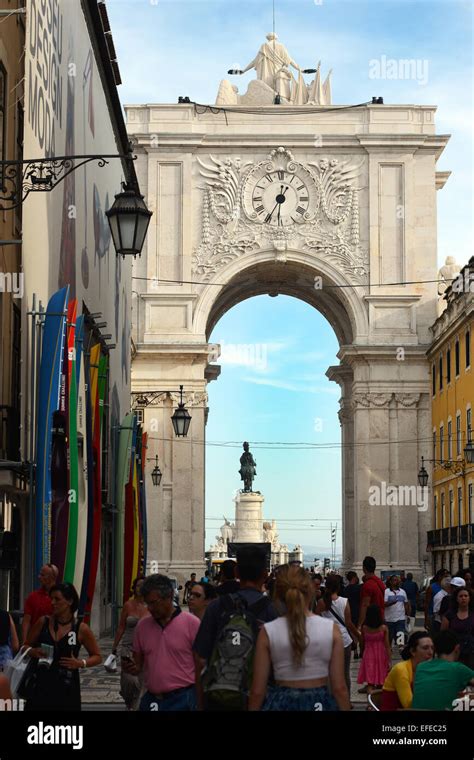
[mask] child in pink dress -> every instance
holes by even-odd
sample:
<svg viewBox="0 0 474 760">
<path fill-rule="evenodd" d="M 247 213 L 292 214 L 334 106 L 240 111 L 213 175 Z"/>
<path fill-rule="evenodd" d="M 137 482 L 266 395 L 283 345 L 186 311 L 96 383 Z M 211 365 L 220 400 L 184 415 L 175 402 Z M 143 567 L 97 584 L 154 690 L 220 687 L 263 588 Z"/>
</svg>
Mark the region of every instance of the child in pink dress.
<svg viewBox="0 0 474 760">
<path fill-rule="evenodd" d="M 357 680 L 358 684 L 368 683 L 367 692 L 371 693 L 375 688 L 381 688 L 390 669 L 390 663 L 391 653 L 388 634 L 388 627 L 384 625 L 378 605 L 369 605 L 367 610 L 365 622 L 362 629 L 361 649 L 363 653 Z"/>
</svg>

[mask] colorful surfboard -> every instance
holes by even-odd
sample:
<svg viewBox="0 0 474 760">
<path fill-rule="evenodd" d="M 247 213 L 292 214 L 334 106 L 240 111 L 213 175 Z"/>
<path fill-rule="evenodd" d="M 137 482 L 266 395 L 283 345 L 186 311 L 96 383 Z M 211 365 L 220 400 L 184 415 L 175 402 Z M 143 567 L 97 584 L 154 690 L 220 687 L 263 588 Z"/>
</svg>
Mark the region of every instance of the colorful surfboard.
<svg viewBox="0 0 474 760">
<path fill-rule="evenodd" d="M 131 450 L 134 425 L 134 415 L 130 412 L 123 419 L 119 435 L 118 454 L 116 476 L 116 505 L 117 509 L 116 538 L 116 598 L 119 606 L 123 605 L 124 587 L 124 543 L 125 521 L 125 487 L 129 479 L 130 473 Z"/>
<path fill-rule="evenodd" d="M 92 350 L 84 350 L 85 405 L 85 448 L 88 466 L 87 473 L 87 527 L 82 580 L 79 607 L 79 617 L 84 618 L 86 607 L 88 603 L 88 593 L 91 568 L 94 525 L 94 467 L 93 444 L 93 412 L 91 388 L 91 376 Z M 91 338 L 86 342 L 83 348 L 90 348 Z"/>
<path fill-rule="evenodd" d="M 140 575 L 145 575 L 147 567 L 147 520 L 146 497 L 145 474 L 148 443 L 147 441 L 148 437 L 147 433 L 143 433 L 142 440 L 141 465 L 141 474 L 140 485 L 141 497 L 140 501 L 141 511 L 141 530 L 142 550 L 141 554 L 142 560 L 142 564 L 140 570 Z"/>
<path fill-rule="evenodd" d="M 35 567 L 38 574 L 43 565 L 51 561 L 51 515 L 52 503 L 51 468 L 53 415 L 59 408 L 66 325 L 66 313 L 69 291 L 68 285 L 54 294 L 49 301 L 44 322 L 39 383 L 37 435 L 35 513 L 36 520 L 35 537 Z"/>
<path fill-rule="evenodd" d="M 78 456 L 77 419 L 77 388 L 76 365 L 76 344 L 77 300 L 75 299 L 69 304 L 68 311 L 68 412 L 68 448 L 69 470 L 69 508 L 68 513 L 69 521 L 67 535 L 66 553 L 64 573 L 64 581 L 68 583 L 74 582 L 78 529 Z"/>
<path fill-rule="evenodd" d="M 78 465 L 78 526 L 76 550 L 76 557 L 73 583 L 78 593 L 81 594 L 86 551 L 88 520 L 88 468 L 87 445 L 86 416 L 86 398 L 85 375 L 83 346 L 84 330 L 84 319 L 82 315 L 77 318 L 76 331 L 76 374 L 78 390 L 77 417 Z"/>
<path fill-rule="evenodd" d="M 125 509 L 123 543 L 124 548 L 123 553 L 124 580 L 123 595 L 123 604 L 130 598 L 132 582 L 134 578 L 133 574 L 134 564 L 134 551 L 136 540 L 136 527 L 135 516 L 136 512 L 134 487 L 136 464 L 136 451 L 137 429 L 136 417 L 134 415 L 132 423 L 133 427 L 132 431 L 131 454 L 129 466 L 128 481 L 125 487 Z"/>
<path fill-rule="evenodd" d="M 89 622 L 92 607 L 95 588 L 100 548 L 101 520 L 102 506 L 101 477 L 101 438 L 99 384 L 99 365 L 101 348 L 98 344 L 91 349 L 90 358 L 91 401 L 92 419 L 93 492 L 93 499 L 92 526 L 88 581 L 85 608 L 85 622 Z"/>
</svg>

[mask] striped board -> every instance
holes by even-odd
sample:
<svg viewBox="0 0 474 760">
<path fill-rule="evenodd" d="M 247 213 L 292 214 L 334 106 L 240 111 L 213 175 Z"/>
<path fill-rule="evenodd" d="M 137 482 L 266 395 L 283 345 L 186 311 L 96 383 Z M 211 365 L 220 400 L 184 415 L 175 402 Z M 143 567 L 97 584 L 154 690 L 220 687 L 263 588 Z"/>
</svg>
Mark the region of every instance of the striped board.
<svg viewBox="0 0 474 760">
<path fill-rule="evenodd" d="M 69 476 L 68 507 L 67 513 L 68 521 L 66 540 L 66 547 L 63 578 L 64 582 L 72 583 L 74 579 L 78 524 L 78 456 L 77 433 L 77 395 L 76 372 L 76 356 L 75 341 L 77 310 L 77 298 L 68 303 L 68 322 L 67 345 L 68 349 L 67 364 L 67 448 Z"/>
<path fill-rule="evenodd" d="M 97 574 L 100 545 L 102 507 L 101 446 L 101 438 L 99 386 L 99 366 L 101 350 L 100 343 L 91 348 L 90 357 L 90 373 L 91 395 L 92 425 L 93 486 L 93 511 L 92 516 L 93 522 L 89 563 L 89 570 L 84 619 L 86 623 L 89 622 L 93 601 Z"/>
<path fill-rule="evenodd" d="M 77 390 L 77 426 L 78 458 L 78 525 L 74 577 L 73 583 L 78 593 L 81 593 L 86 550 L 88 517 L 88 467 L 86 421 L 86 400 L 85 377 L 83 346 L 84 328 L 84 319 L 82 315 L 77 318 L 76 327 L 76 368 Z"/>
<path fill-rule="evenodd" d="M 138 575 L 139 562 L 140 540 L 139 500 L 140 498 L 139 488 L 137 452 L 139 444 L 139 436 L 141 438 L 141 430 L 139 435 L 137 430 L 136 443 L 136 448 L 133 466 L 133 528 L 134 532 L 133 537 L 133 548 L 132 571 L 132 582 Z"/>
<path fill-rule="evenodd" d="M 117 532 L 116 537 L 116 598 L 117 604 L 121 607 L 123 603 L 124 589 L 124 543 L 125 521 L 125 487 L 129 479 L 132 441 L 134 426 L 134 414 L 129 413 L 123 419 L 119 434 L 118 453 L 116 476 L 116 499 L 117 517 L 116 528 Z"/>
<path fill-rule="evenodd" d="M 87 601 L 91 568 L 94 525 L 94 468 L 93 445 L 93 409 L 91 399 L 91 379 L 90 375 L 91 353 L 90 347 L 91 337 L 84 344 L 84 348 L 89 349 L 84 351 L 85 403 L 85 447 L 88 467 L 87 472 L 87 526 L 82 581 L 81 588 L 77 590 L 80 596 L 78 618 L 84 618 Z"/>
<path fill-rule="evenodd" d="M 35 569 L 38 574 L 43 565 L 51 561 L 51 513 L 52 509 L 51 472 L 53 415 L 59 408 L 66 325 L 66 313 L 69 291 L 68 285 L 55 293 L 49 301 L 44 320 L 41 361 L 40 365 L 38 403 L 36 464 L 35 524 Z"/>
<path fill-rule="evenodd" d="M 129 466 L 128 480 L 125 489 L 125 509 L 123 542 L 124 548 L 123 561 L 124 573 L 123 604 L 130 598 L 132 582 L 134 579 L 133 573 L 134 569 L 134 554 L 135 552 L 137 528 L 135 516 L 136 516 L 135 484 L 137 427 L 136 417 L 134 415 L 133 420 L 133 424 L 131 448 L 131 454 Z"/>
<path fill-rule="evenodd" d="M 142 432 L 142 428 L 140 426 L 140 450 L 138 458 L 138 472 L 139 494 L 139 560 L 138 575 L 146 575 L 147 548 L 146 543 L 147 539 L 146 508 L 145 469 L 147 442 L 147 434 Z"/>
<path fill-rule="evenodd" d="M 67 318 L 66 341 L 66 349 L 63 359 L 63 369 L 61 381 L 60 406 L 59 412 L 55 413 L 53 427 L 51 472 L 52 490 L 52 529 L 51 560 L 59 569 L 58 580 L 66 580 L 64 576 L 70 525 L 71 507 L 76 511 L 77 503 L 77 437 L 74 424 L 74 445 L 71 451 L 69 429 L 69 395 L 72 377 L 72 358 L 74 351 L 75 325 L 77 306 L 77 299 L 69 301 Z M 71 465 L 74 461 L 74 505 L 71 498 Z M 76 402 L 74 393 L 73 403 L 75 411 Z"/>
</svg>

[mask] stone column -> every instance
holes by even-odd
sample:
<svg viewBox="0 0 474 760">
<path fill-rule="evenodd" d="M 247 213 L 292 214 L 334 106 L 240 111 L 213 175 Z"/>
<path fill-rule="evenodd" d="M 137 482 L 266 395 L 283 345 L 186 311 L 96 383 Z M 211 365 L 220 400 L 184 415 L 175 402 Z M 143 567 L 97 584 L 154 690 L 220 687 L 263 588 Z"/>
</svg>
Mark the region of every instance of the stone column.
<svg viewBox="0 0 474 760">
<path fill-rule="evenodd" d="M 358 526 L 356 546 L 356 567 L 361 568 L 363 557 L 367 555 L 375 556 L 379 565 L 387 565 L 389 555 L 390 533 L 389 521 L 386 509 L 369 503 L 370 486 L 375 485 L 381 487 L 382 482 L 388 483 L 390 455 L 388 443 L 389 437 L 389 403 L 393 394 L 387 393 L 355 393 L 353 396 L 355 449 L 354 453 L 355 479 L 356 488 L 355 501 L 356 522 Z"/>
<path fill-rule="evenodd" d="M 235 499 L 235 532 L 234 541 L 238 543 L 240 542 L 259 543 L 263 542 L 263 507 L 264 497 L 259 493 L 245 493 L 239 492 Z"/>
<path fill-rule="evenodd" d="M 341 449 L 342 509 L 342 541 L 343 555 L 342 570 L 347 571 L 351 569 L 356 559 L 355 552 L 355 537 L 357 533 L 357 527 L 354 506 L 354 424 L 352 400 L 352 384 L 353 376 L 352 369 L 347 366 L 341 365 L 328 368 L 326 374 L 330 380 L 337 382 L 341 388 L 340 409 L 338 413 L 341 429 Z"/>
</svg>

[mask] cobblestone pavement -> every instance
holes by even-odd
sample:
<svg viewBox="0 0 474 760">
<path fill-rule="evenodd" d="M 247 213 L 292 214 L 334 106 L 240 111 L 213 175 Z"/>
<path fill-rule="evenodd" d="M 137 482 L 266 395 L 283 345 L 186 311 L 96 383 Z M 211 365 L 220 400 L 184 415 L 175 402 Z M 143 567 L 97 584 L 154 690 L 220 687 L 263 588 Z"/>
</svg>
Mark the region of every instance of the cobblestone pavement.
<svg viewBox="0 0 474 760">
<path fill-rule="evenodd" d="M 119 694 L 120 684 L 120 672 L 113 674 L 106 672 L 103 665 L 80 672 L 81 678 L 81 689 L 82 701 L 85 709 L 125 709 L 123 701 Z M 360 686 L 357 682 L 357 677 L 360 661 L 352 659 L 351 668 L 351 701 L 356 710 L 365 710 L 367 706 L 367 695 L 357 693 Z M 100 638 L 99 643 L 104 660 L 111 652 L 113 639 L 109 636 Z M 416 627 L 421 628 L 424 619 L 418 612 Z M 399 655 L 394 646 L 393 665 L 400 660 Z"/>
</svg>

